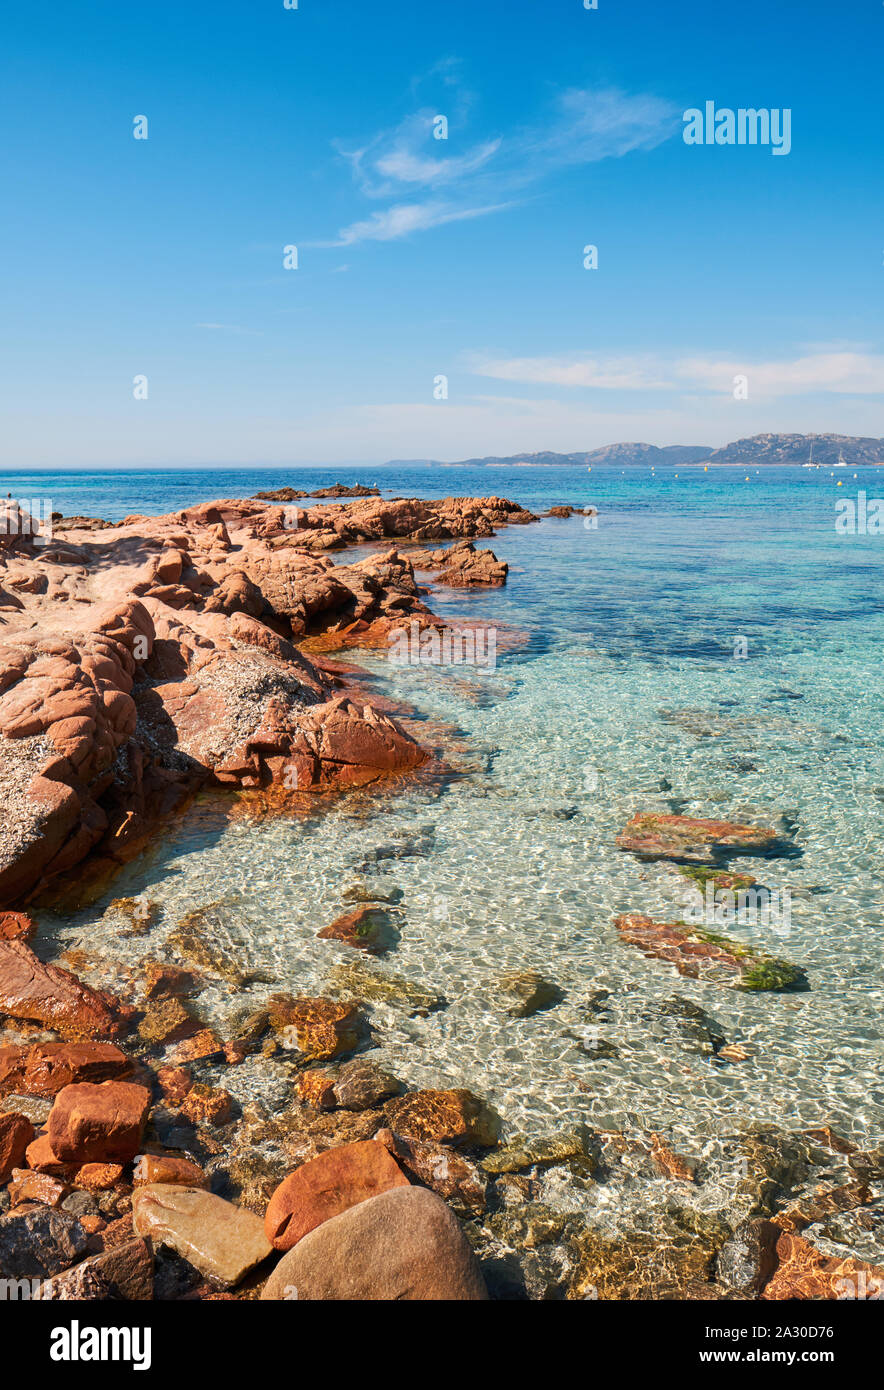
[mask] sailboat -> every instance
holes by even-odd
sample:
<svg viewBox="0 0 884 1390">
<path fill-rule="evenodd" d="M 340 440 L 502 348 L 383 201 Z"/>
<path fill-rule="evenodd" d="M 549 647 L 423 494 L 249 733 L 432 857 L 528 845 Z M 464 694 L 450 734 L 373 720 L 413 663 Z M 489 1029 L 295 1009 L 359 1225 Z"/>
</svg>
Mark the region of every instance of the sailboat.
<svg viewBox="0 0 884 1390">
<path fill-rule="evenodd" d="M 821 465 L 813 463 L 813 441 L 812 439 L 810 449 L 810 457 L 808 462 L 801 466 L 805 468 L 814 468 L 819 469 Z"/>
<path fill-rule="evenodd" d="M 836 462 L 835 467 L 846 467 L 847 464 L 843 456 L 843 448 L 839 452 L 838 460 Z"/>
</svg>

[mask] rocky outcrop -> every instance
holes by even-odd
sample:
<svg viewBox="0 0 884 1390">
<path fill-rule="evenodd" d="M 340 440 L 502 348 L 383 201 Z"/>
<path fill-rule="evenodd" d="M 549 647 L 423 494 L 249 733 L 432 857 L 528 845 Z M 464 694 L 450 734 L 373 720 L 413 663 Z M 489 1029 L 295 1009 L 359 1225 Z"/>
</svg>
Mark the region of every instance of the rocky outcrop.
<svg viewBox="0 0 884 1390">
<path fill-rule="evenodd" d="M 500 560 L 489 550 L 477 550 L 471 540 L 458 541 L 453 547 L 433 551 L 425 550 L 413 550 L 408 552 L 408 558 L 415 569 L 435 572 L 437 582 L 452 587 L 501 586 L 507 581 L 508 565 Z"/>
<path fill-rule="evenodd" d="M 413 1092 L 388 1102 L 386 1109 L 389 1125 L 394 1134 L 406 1139 L 450 1145 L 474 1145 L 487 1147 L 496 1144 L 499 1132 L 499 1119 L 485 1103 L 467 1089 L 427 1090 Z"/>
<path fill-rule="evenodd" d="M 263 1289 L 262 1299 L 295 1299 L 299 1301 L 430 1301 L 435 1300 L 482 1301 L 488 1297 L 479 1267 L 455 1216 L 438 1196 L 421 1188 L 409 1187 L 388 1191 L 335 1216 L 304 1237 L 278 1264 Z"/>
</svg>

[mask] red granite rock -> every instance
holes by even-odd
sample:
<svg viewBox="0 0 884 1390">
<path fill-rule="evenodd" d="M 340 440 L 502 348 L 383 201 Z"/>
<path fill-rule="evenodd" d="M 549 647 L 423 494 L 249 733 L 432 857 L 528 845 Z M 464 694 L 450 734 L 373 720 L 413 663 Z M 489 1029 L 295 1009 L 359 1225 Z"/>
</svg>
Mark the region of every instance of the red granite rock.
<svg viewBox="0 0 884 1390">
<path fill-rule="evenodd" d="M 49 1116 L 48 1133 L 52 1149 L 62 1161 L 84 1163 L 92 1161 L 127 1163 L 138 1151 L 150 1102 L 150 1092 L 145 1088 L 131 1083 L 110 1081 L 95 1085 L 87 1083 L 69 1086 L 58 1095 Z"/>
<path fill-rule="evenodd" d="M 386 1147 L 372 1139 L 327 1150 L 294 1171 L 276 1189 L 268 1205 L 265 1220 L 265 1234 L 277 1250 L 289 1250 L 305 1235 L 319 1225 L 349 1208 L 394 1187 L 409 1185 L 409 1181 Z"/>
<path fill-rule="evenodd" d="M 0 1187 L 9 1181 L 12 1170 L 23 1166 L 27 1149 L 34 1139 L 34 1128 L 32 1123 L 26 1116 L 13 1112 L 0 1113 Z"/>
<path fill-rule="evenodd" d="M 22 941 L 0 941 L 0 1013 L 13 1018 L 38 1023 L 68 1036 L 107 1038 L 117 1036 L 124 1028 L 114 1001 L 84 984 L 72 973 L 53 965 L 43 964 Z"/>
<path fill-rule="evenodd" d="M 120 1048 L 112 1044 L 93 1042 L 72 1042 L 68 1043 L 40 1043 L 29 1046 L 0 1047 L 0 1094 L 11 1093 L 52 1097 L 66 1086 L 79 1082 L 96 1082 L 121 1078 L 131 1072 L 133 1063 Z"/>
</svg>

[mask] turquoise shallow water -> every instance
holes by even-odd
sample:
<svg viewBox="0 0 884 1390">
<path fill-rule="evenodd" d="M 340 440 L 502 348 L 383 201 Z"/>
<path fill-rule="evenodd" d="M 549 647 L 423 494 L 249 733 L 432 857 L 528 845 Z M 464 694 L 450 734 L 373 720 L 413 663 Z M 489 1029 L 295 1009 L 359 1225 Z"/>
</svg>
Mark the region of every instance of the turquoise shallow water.
<svg viewBox="0 0 884 1390">
<path fill-rule="evenodd" d="M 445 996 L 448 1007 L 420 1018 L 389 1004 L 375 1007 L 371 1021 L 385 1060 L 410 1084 L 466 1084 L 493 1101 L 509 1127 L 539 1133 L 579 1119 L 600 1127 L 666 1128 L 695 1146 L 751 1120 L 794 1126 L 827 1122 L 865 1142 L 880 1142 L 884 1112 L 881 945 L 884 920 L 881 843 L 884 803 L 881 680 L 884 537 L 835 535 L 835 500 L 858 491 L 884 495 L 884 473 L 783 470 L 718 472 L 453 468 L 15 478 L 6 485 L 17 496 L 51 495 L 56 510 L 117 517 L 136 511 L 162 512 L 211 497 L 245 495 L 269 486 L 376 481 L 396 495 L 505 495 L 539 510 L 557 502 L 593 503 L 600 511 L 596 529 L 579 516 L 506 530 L 488 544 L 512 567 L 505 590 L 468 594 L 439 591 L 431 600 L 438 612 L 524 630 L 528 645 L 498 652 L 495 670 L 395 667 L 380 652 L 364 655 L 378 689 L 464 731 L 468 772 L 442 789 L 418 787 L 364 812 L 366 799 L 345 797 L 309 821 L 215 824 L 190 816 L 119 877 L 110 896 L 144 892 L 163 908 L 152 938 L 105 941 L 107 955 L 129 962 L 157 950 L 184 911 L 223 899 L 227 938 L 243 961 L 266 977 L 239 995 L 218 989 L 200 998 L 224 1021 L 274 988 L 319 993 L 348 949 L 315 939 L 316 930 L 344 910 L 341 891 L 367 863 L 401 891 L 398 944 L 382 966 Z M 800 856 L 744 866 L 770 887 L 794 891 L 786 934 L 756 924 L 732 933 L 804 966 L 811 988 L 805 993 L 748 995 L 685 979 L 621 942 L 611 922 L 623 910 L 682 916 L 685 882 L 663 865 L 640 865 L 613 843 L 620 827 L 640 807 L 789 825 Z M 508 1018 L 495 989 L 505 970 L 537 968 L 564 990 L 563 1003 L 528 1020 Z M 668 1011 L 674 997 L 701 1006 L 749 1057 L 728 1066 L 709 1059 Z M 224 1082 L 240 1096 L 283 1105 L 290 1082 L 264 1062 L 227 1070 Z M 44 928 L 71 945 L 94 946 L 107 936 L 104 902 L 72 919 L 44 919 Z"/>
</svg>

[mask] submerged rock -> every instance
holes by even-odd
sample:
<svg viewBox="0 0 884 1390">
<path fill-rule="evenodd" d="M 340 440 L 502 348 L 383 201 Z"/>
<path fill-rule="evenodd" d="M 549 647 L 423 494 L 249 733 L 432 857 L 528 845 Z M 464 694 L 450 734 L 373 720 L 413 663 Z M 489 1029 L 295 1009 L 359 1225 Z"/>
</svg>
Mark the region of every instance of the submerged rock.
<svg viewBox="0 0 884 1390">
<path fill-rule="evenodd" d="M 648 956 L 672 964 L 682 976 L 707 980 L 743 991 L 768 991 L 809 988 L 806 976 L 801 968 L 757 949 L 697 926 L 680 922 L 659 923 L 640 913 L 628 913 L 615 918 L 615 925 L 622 938 Z"/>
<path fill-rule="evenodd" d="M 299 1301 L 482 1301 L 488 1297 L 479 1267 L 455 1216 L 437 1195 L 418 1187 L 405 1187 L 385 1192 L 329 1220 L 305 1236 L 280 1262 L 269 1278 L 262 1293 L 262 1299 L 295 1299 Z"/>
<path fill-rule="evenodd" d="M 290 995 L 279 994 L 271 996 L 268 1002 L 270 1025 L 286 1044 L 300 1053 L 304 1060 L 327 1060 L 353 1050 L 358 1046 L 364 1027 L 364 1020 L 358 1004 L 336 1001 L 324 998 L 296 998 Z"/>
<path fill-rule="evenodd" d="M 132 1199 L 133 1227 L 138 1235 L 148 1236 L 155 1244 L 169 1246 L 201 1273 L 227 1287 L 232 1287 L 241 1281 L 247 1273 L 272 1253 L 272 1247 L 266 1238 L 260 1217 L 204 1190 L 167 1184 L 159 1184 L 136 1189 Z"/>
<path fill-rule="evenodd" d="M 398 939 L 398 933 L 391 915 L 382 908 L 371 906 L 361 906 L 341 916 L 317 933 L 318 938 L 339 941 L 373 954 L 383 954 L 392 948 Z"/>
<path fill-rule="evenodd" d="M 879 1299 L 884 1295 L 884 1268 L 849 1257 L 841 1258 L 825 1254 L 801 1236 L 784 1231 L 776 1243 L 777 1268 L 761 1293 L 762 1300 L 856 1300 Z"/>
<path fill-rule="evenodd" d="M 185 915 L 167 939 L 167 947 L 183 960 L 198 966 L 239 988 L 255 976 L 242 968 L 241 949 L 231 933 L 227 922 L 228 908 L 222 901 L 196 910 Z"/>
<path fill-rule="evenodd" d="M 578 1125 L 571 1129 L 564 1130 L 548 1136 L 534 1137 L 518 1135 L 483 1159 L 481 1165 L 485 1172 L 494 1175 L 521 1171 L 536 1166 L 550 1166 L 576 1160 L 580 1167 L 589 1174 L 596 1168 L 598 1157 L 598 1148 L 590 1131 L 583 1125 Z"/>
<path fill-rule="evenodd" d="M 446 999 L 425 987 L 396 974 L 372 969 L 360 961 L 355 960 L 340 963 L 333 968 L 329 977 L 329 985 L 337 990 L 370 1003 L 383 1003 L 406 1009 L 411 1014 L 425 1015 L 445 1007 Z"/>
<path fill-rule="evenodd" d="M 510 1001 L 509 1013 L 513 1017 L 524 1018 L 555 1006 L 563 1000 L 565 994 L 557 985 L 546 979 L 536 970 L 506 972 L 498 981 L 498 992 Z"/>
<path fill-rule="evenodd" d="M 386 1110 L 389 1126 L 395 1135 L 411 1140 L 426 1141 L 455 1146 L 460 1145 L 490 1147 L 496 1144 L 500 1128 L 500 1118 L 478 1097 L 468 1090 L 462 1089 L 416 1091 L 387 1103 Z"/>
<path fill-rule="evenodd" d="M 635 815 L 616 839 L 618 847 L 644 860 L 670 859 L 677 862 L 713 865 L 728 857 L 736 855 L 767 856 L 794 852 L 772 827 L 749 826 L 733 822 L 708 820 L 654 812 L 640 812 Z"/>
<path fill-rule="evenodd" d="M 396 1135 L 389 1129 L 380 1129 L 375 1138 L 388 1147 L 402 1167 L 421 1183 L 430 1188 L 463 1215 L 470 1217 L 485 1209 L 490 1180 L 478 1165 L 457 1151 L 437 1143 L 408 1140 Z"/>
</svg>

